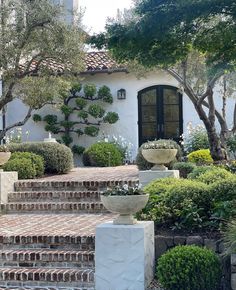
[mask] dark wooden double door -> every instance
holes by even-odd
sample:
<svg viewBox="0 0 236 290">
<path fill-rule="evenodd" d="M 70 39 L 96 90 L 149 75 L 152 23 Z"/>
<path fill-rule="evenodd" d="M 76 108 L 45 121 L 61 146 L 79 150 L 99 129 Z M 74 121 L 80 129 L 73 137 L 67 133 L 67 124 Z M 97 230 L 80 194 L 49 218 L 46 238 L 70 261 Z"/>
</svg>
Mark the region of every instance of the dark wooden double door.
<svg viewBox="0 0 236 290">
<path fill-rule="evenodd" d="M 139 145 L 149 140 L 162 139 L 172 139 L 178 142 L 180 141 L 183 130 L 183 123 L 182 100 L 182 94 L 179 93 L 177 88 L 169 86 L 159 85 L 161 86 L 153 86 L 145 89 L 139 92 L 138 95 L 139 121 L 138 120 L 139 130 Z"/>
</svg>

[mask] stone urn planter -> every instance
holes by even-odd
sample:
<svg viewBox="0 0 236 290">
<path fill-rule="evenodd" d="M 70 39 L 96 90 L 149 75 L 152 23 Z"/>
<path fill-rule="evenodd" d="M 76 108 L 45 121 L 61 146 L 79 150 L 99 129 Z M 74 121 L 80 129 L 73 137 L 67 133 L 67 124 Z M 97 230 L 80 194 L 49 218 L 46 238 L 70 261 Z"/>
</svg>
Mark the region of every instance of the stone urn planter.
<svg viewBox="0 0 236 290">
<path fill-rule="evenodd" d="M 150 169 L 153 170 L 167 170 L 167 167 L 163 165 L 166 164 L 167 164 L 174 160 L 175 157 L 177 153 L 177 149 L 142 149 L 142 154 L 143 156 L 148 162 L 156 164 Z"/>
<path fill-rule="evenodd" d="M 10 158 L 11 154 L 11 152 L 0 152 L 0 165 L 2 165 L 6 163 Z"/>
<path fill-rule="evenodd" d="M 118 213 L 120 215 L 115 219 L 113 220 L 113 224 L 120 225 L 132 225 L 137 223 L 137 220 L 132 215 L 144 208 L 148 201 L 149 195 L 147 194 L 143 194 L 141 195 L 111 195 L 109 196 L 101 195 L 101 200 L 106 209 L 114 213 Z"/>
</svg>

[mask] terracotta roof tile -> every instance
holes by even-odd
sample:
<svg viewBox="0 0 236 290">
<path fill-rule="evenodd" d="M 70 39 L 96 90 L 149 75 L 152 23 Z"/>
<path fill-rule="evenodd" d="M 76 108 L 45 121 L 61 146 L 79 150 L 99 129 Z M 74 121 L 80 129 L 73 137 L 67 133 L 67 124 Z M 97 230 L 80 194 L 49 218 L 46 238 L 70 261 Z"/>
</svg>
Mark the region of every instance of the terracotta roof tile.
<svg viewBox="0 0 236 290">
<path fill-rule="evenodd" d="M 110 73 L 112 72 L 127 71 L 127 70 L 124 65 L 120 65 L 114 60 L 109 56 L 108 52 L 104 51 L 99 51 L 97 52 L 90 52 L 86 53 L 85 60 L 84 59 L 85 65 L 85 71 L 82 72 L 83 74 L 90 73 L 106 72 Z M 40 64 L 36 61 L 33 62 L 30 67 L 31 74 L 37 74 L 40 69 L 47 69 L 53 72 L 54 73 L 63 73 L 65 66 L 54 60 L 49 58 L 49 59 L 42 61 Z M 25 67 L 24 64 L 23 66 L 22 64 L 22 71 Z M 68 70 L 69 68 L 69 64 L 67 68 Z"/>
</svg>

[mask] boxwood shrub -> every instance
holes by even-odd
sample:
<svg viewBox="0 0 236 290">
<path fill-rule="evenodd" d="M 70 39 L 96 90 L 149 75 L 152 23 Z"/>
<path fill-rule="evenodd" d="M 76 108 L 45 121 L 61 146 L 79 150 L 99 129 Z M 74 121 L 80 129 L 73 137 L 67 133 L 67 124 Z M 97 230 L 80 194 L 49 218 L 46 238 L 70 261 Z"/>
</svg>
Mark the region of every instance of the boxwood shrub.
<svg viewBox="0 0 236 290">
<path fill-rule="evenodd" d="M 33 153 L 27 152 L 16 152 L 12 154 L 11 155 L 10 160 L 16 159 L 20 159 L 24 158 L 29 159 L 31 160 L 34 166 L 36 173 L 36 177 L 40 177 L 43 176 L 45 168 L 44 165 L 44 158 L 39 155 Z"/>
<path fill-rule="evenodd" d="M 167 290 L 174 290 L 178 289 L 191 290 L 201 290 L 205 289 L 210 290 L 215 290 L 219 289 L 219 285 L 221 276 L 221 268 L 220 261 L 216 254 L 210 250 L 205 248 L 201 248 L 197 246 L 176 246 L 170 250 L 165 253 L 159 258 L 157 266 L 157 277 L 162 286 Z"/>
<path fill-rule="evenodd" d="M 31 159 L 27 158 L 15 158 L 10 160 L 6 163 L 2 167 L 4 171 L 17 171 L 18 173 L 18 178 L 21 179 L 31 179 L 36 177 L 36 170 L 34 165 Z"/>
<path fill-rule="evenodd" d="M 198 164 L 198 165 L 211 164 L 213 163 L 213 160 L 211 156 L 210 151 L 209 149 L 199 149 L 201 150 L 194 151 L 189 154 L 188 155 L 188 161 L 191 162 Z"/>
<path fill-rule="evenodd" d="M 175 170 L 179 170 L 180 177 L 185 178 L 187 178 L 187 175 L 193 171 L 196 166 L 194 163 L 188 162 L 176 162 L 175 164 L 174 162 L 173 169 Z"/>
<path fill-rule="evenodd" d="M 58 143 L 36 142 L 25 142 L 27 143 L 15 144 L 9 144 L 9 150 L 12 152 L 31 152 L 39 155 L 43 157 L 45 164 L 45 172 L 48 173 L 66 173 L 70 171 L 73 167 L 73 155 L 71 151 L 71 149 L 64 145 Z"/>
<path fill-rule="evenodd" d="M 117 147 L 116 145 L 106 142 L 99 142 L 92 145 L 88 148 L 87 148 L 84 153 L 83 160 L 87 162 L 86 163 L 85 165 L 90 166 L 100 167 L 117 166 L 122 165 L 123 157 L 120 151 Z"/>
<path fill-rule="evenodd" d="M 198 180 L 207 184 L 211 184 L 216 182 L 219 180 L 221 180 L 222 183 L 224 181 L 222 180 L 235 176 L 224 168 L 216 167 L 215 167 L 196 177 L 196 180 Z"/>
</svg>

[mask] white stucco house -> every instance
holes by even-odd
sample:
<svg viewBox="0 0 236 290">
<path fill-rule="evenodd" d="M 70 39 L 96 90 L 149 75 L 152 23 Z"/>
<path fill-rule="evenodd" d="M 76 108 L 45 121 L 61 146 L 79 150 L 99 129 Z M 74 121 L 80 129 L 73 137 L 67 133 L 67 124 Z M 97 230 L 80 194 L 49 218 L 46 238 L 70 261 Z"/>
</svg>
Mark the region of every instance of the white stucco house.
<svg viewBox="0 0 236 290">
<path fill-rule="evenodd" d="M 118 65 L 115 61 L 111 59 L 107 52 L 102 51 L 87 53 L 85 61 L 85 71 L 80 74 L 80 79 L 82 76 L 82 83 L 94 83 L 99 87 L 103 85 L 110 87 L 114 100 L 113 104 L 105 104 L 107 110 L 119 113 L 119 121 L 112 125 L 105 125 L 101 126 L 100 133 L 104 132 L 107 135 L 122 136 L 128 142 L 133 143 L 133 157 L 135 157 L 138 147 L 147 140 L 163 138 L 170 138 L 179 141 L 182 134 L 186 129 L 188 122 L 195 124 L 199 124 L 200 120 L 189 98 L 184 94 L 180 93 L 178 82 L 164 71 L 154 71 L 139 79 L 132 73 L 128 72 L 126 68 Z M 36 123 L 31 119 L 23 126 L 23 137 L 26 139 L 24 132 L 29 131 L 29 136 L 27 137 L 29 141 L 40 141 L 49 135 L 44 129 L 44 125 L 42 122 Z M 23 118 L 27 110 L 20 100 L 16 100 L 9 104 L 7 110 L 7 126 Z M 76 144 L 86 147 L 95 142 L 96 138 L 83 135 L 79 139 L 75 136 L 74 140 Z M 42 115 L 58 113 L 50 107 L 44 107 L 38 112 Z M 227 117 L 232 121 L 233 107 L 229 103 L 228 108 Z M 122 100 L 118 96 L 118 91 L 122 89 L 126 96 Z M 216 96 L 216 104 L 221 108 L 221 98 Z"/>
</svg>

